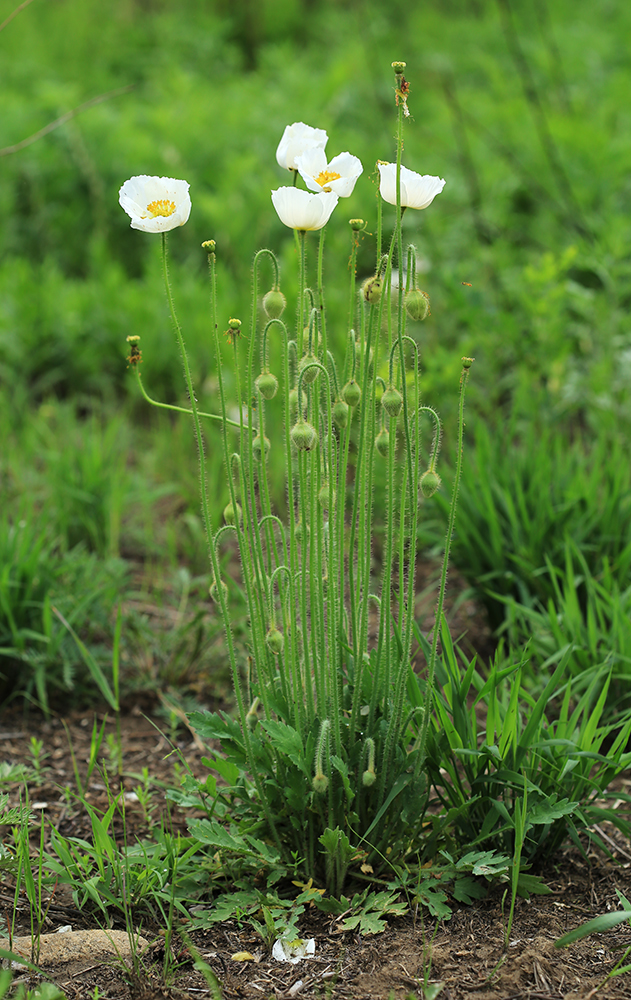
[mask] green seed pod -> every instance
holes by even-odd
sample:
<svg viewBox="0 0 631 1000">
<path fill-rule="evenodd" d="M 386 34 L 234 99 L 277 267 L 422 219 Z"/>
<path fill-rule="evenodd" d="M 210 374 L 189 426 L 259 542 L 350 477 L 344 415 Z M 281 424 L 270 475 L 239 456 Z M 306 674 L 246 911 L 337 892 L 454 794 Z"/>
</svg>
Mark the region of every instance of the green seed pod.
<svg viewBox="0 0 631 1000">
<path fill-rule="evenodd" d="M 342 391 L 342 396 L 345 402 L 351 407 L 357 406 L 361 398 L 361 388 L 354 378 L 347 382 Z"/>
<path fill-rule="evenodd" d="M 374 304 L 379 302 L 381 298 L 383 289 L 383 281 L 379 275 L 376 275 L 365 280 L 362 285 L 362 293 L 365 300 L 371 304 Z"/>
<path fill-rule="evenodd" d="M 272 625 L 267 632 L 265 640 L 268 647 L 274 655 L 279 655 L 283 652 L 284 644 L 284 637 L 281 631 L 276 626 Z"/>
<path fill-rule="evenodd" d="M 224 509 L 223 514 L 225 523 L 231 525 L 235 525 L 238 519 L 239 524 L 242 522 L 242 510 L 239 504 L 237 502 L 236 509 L 230 501 Z"/>
<path fill-rule="evenodd" d="M 263 447 L 265 448 L 265 455 L 267 458 L 271 445 L 269 440 L 265 435 L 263 443 L 259 434 L 257 434 L 252 441 L 251 447 L 255 460 L 261 462 Z"/>
<path fill-rule="evenodd" d="M 375 447 L 379 454 L 384 458 L 388 456 L 389 448 L 389 433 L 385 427 L 382 427 L 375 440 Z"/>
<path fill-rule="evenodd" d="M 219 593 L 216 581 L 214 581 L 209 589 L 209 593 L 211 600 L 215 603 L 219 605 L 220 601 Z M 224 598 L 225 602 L 228 598 L 228 589 L 226 583 L 220 580 L 220 584 Z"/>
<path fill-rule="evenodd" d="M 315 354 L 312 352 L 304 355 L 299 364 L 299 373 L 305 370 L 310 365 L 319 361 Z M 302 380 L 304 385 L 309 384 L 314 382 L 319 373 L 319 368 L 312 367 L 306 370 Z"/>
<path fill-rule="evenodd" d="M 263 307 L 265 312 L 269 319 L 278 319 L 283 313 L 287 303 L 284 295 L 279 288 L 274 288 L 267 292 L 263 298 Z"/>
<path fill-rule="evenodd" d="M 242 325 L 241 319 L 235 318 L 229 318 L 228 323 L 230 329 L 234 331 L 239 331 Z"/>
<path fill-rule="evenodd" d="M 318 443 L 318 435 L 316 429 L 304 419 L 299 419 L 290 432 L 290 436 L 293 443 L 298 450 L 310 451 L 316 448 Z"/>
<path fill-rule="evenodd" d="M 335 403 L 332 410 L 332 420 L 334 424 L 339 430 L 343 430 L 348 425 L 349 408 L 348 404 L 339 398 Z"/>
<path fill-rule="evenodd" d="M 396 418 L 400 414 L 403 404 L 403 398 L 401 394 L 395 387 L 391 386 L 383 393 L 381 400 L 381 404 L 388 416 Z"/>
<path fill-rule="evenodd" d="M 316 774 L 312 780 L 312 784 L 313 790 L 319 794 L 325 794 L 328 788 L 328 779 L 322 772 Z"/>
<path fill-rule="evenodd" d="M 362 778 L 362 782 L 363 786 L 368 787 L 372 786 L 376 780 L 376 775 L 374 770 L 368 769 L 363 772 Z"/>
<path fill-rule="evenodd" d="M 409 290 L 404 297 L 405 308 L 409 318 L 415 321 L 423 321 L 430 313 L 430 303 L 429 296 L 424 292 L 417 288 Z"/>
<path fill-rule="evenodd" d="M 439 488 L 441 484 L 441 479 L 432 469 L 428 469 L 421 477 L 420 482 L 420 488 L 422 493 L 425 498 L 429 498 L 433 496 Z"/>
<path fill-rule="evenodd" d="M 278 381 L 275 375 L 268 371 L 264 371 L 259 375 L 255 381 L 255 386 L 262 397 L 267 400 L 271 400 L 276 394 L 278 387 Z"/>
</svg>

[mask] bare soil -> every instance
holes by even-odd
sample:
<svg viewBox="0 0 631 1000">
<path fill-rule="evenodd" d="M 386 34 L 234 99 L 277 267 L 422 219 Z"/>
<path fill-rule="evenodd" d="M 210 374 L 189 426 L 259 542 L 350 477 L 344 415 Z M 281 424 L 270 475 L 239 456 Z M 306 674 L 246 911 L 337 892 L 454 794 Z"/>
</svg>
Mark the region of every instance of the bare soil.
<svg viewBox="0 0 631 1000">
<path fill-rule="evenodd" d="M 509 947 L 504 950 L 504 918 L 501 886 L 473 906 L 456 908 L 450 921 L 437 923 L 420 912 L 392 922 L 383 934 L 367 938 L 340 930 L 339 922 L 314 911 L 301 928 L 303 936 L 316 938 L 316 956 L 297 965 L 279 964 L 265 952 L 261 940 L 249 926 L 228 921 L 192 938 L 196 948 L 220 980 L 224 1000 L 243 998 L 334 998 L 356 1000 L 423 998 L 423 977 L 430 983 L 444 983 L 440 1000 L 563 1000 L 587 1000 L 595 996 L 617 1000 L 631 997 L 631 975 L 606 978 L 626 948 L 631 947 L 631 928 L 626 922 L 605 935 L 595 935 L 561 951 L 553 943 L 561 935 L 589 919 L 619 906 L 616 887 L 631 899 L 631 847 L 611 828 L 600 831 L 611 847 L 612 859 L 585 843 L 586 858 L 574 846 L 563 850 L 542 874 L 553 893 L 518 901 Z M 67 733 L 60 719 L 47 721 L 6 714 L 0 722 L 0 762 L 32 764 L 31 736 L 43 741 L 46 755 L 39 784 L 29 781 L 30 807 L 64 835 L 91 838 L 89 820 L 66 790 L 76 788 L 68 736 L 80 770 L 84 776 L 94 718 L 87 714 L 66 718 Z M 141 932 L 151 942 L 138 975 L 121 962 L 86 959 L 46 969 L 47 978 L 57 983 L 69 1000 L 98 997 L 102 1000 L 205 997 L 213 995 L 183 943 L 175 940 L 174 955 L 178 968 L 168 983 L 162 974 L 165 942 L 162 928 L 144 921 Z M 182 766 L 171 744 L 137 708 L 122 719 L 124 789 L 133 793 L 143 769 L 166 786 L 174 780 L 174 767 Z M 77 909 L 67 889 L 56 888 L 43 931 L 47 933 L 69 923 L 75 930 L 99 927 L 95 913 Z M 193 772 L 203 775 L 203 748 L 187 729 L 180 729 L 175 744 Z M 147 821 L 139 804 L 130 800 L 126 808 L 127 840 L 147 835 Z M 6 922 L 14 909 L 14 882 L 0 871 L 0 913 Z M 86 796 L 97 809 L 107 808 L 107 794 L 103 774 L 93 773 Z M 21 897 L 16 934 L 29 934 L 28 905 Z M 3 783 L 0 787 L 15 801 L 25 788 Z M 174 811 L 171 823 L 185 831 L 185 817 Z M 16 972 L 18 980 L 33 986 L 39 977 Z M 250 952 L 252 960 L 240 962 L 231 957 L 240 952 Z M 152 804 L 157 813 L 164 809 L 164 800 L 159 794 Z M 158 718 L 155 723 L 164 730 L 166 720 Z M 33 844 L 40 842 L 36 824 Z M 631 791 L 631 778 L 622 783 Z"/>
</svg>

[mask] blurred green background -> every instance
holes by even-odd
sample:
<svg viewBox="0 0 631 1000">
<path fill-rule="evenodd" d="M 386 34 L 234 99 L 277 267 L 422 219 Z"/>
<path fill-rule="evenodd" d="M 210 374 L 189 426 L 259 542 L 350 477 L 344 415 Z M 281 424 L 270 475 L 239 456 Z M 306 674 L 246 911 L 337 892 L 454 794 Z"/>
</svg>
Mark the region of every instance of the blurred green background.
<svg viewBox="0 0 631 1000">
<path fill-rule="evenodd" d="M 531 636 L 533 676 L 573 641 L 579 674 L 609 659 L 618 679 L 614 697 L 625 699 L 631 670 L 631 480 L 628 443 L 631 423 L 631 204 L 630 5 L 615 0 L 435 0 L 416 4 L 362 0 L 113 0 L 107 6 L 78 0 L 34 0 L 0 31 L 0 167 L 0 377 L 3 432 L 0 471 L 0 687 L 6 700 L 24 692 L 38 704 L 66 705 L 89 697 L 90 686 L 76 646 L 50 608 L 57 606 L 107 666 L 116 604 L 124 596 L 124 666 L 128 691 L 160 688 L 199 694 L 226 694 L 227 680 L 214 669 L 221 630 L 207 602 L 208 572 L 198 508 L 195 450 L 189 425 L 148 411 L 126 366 L 126 335 L 140 333 L 145 384 L 154 397 L 175 403 L 186 398 L 161 279 L 158 238 L 134 231 L 118 203 L 118 188 L 133 173 L 175 176 L 190 181 L 193 210 L 188 224 L 170 235 L 171 278 L 202 404 L 212 400 L 217 384 L 209 327 L 209 293 L 203 239 L 218 241 L 218 321 L 250 315 L 251 259 L 260 246 L 270 246 L 281 258 L 281 283 L 293 311 L 298 268 L 294 240 L 272 211 L 270 190 L 289 181 L 275 162 L 275 150 L 285 125 L 298 120 L 328 130 L 328 157 L 348 149 L 365 167 L 351 198 L 339 204 L 327 229 L 325 272 L 329 330 L 341 348 L 347 333 L 349 218 L 368 220 L 359 255 L 359 279 L 375 268 L 376 160 L 394 158 L 393 59 L 406 59 L 410 93 L 403 162 L 411 169 L 447 178 L 445 190 L 427 212 L 407 212 L 404 236 L 417 247 L 432 316 L 412 331 L 421 345 L 425 402 L 438 408 L 446 422 L 442 494 L 426 504 L 421 546 L 436 550 L 444 533 L 460 356 L 476 357 L 467 404 L 467 452 L 454 557 L 497 635 L 514 645 Z M 219 449 L 209 437 L 215 508 L 220 512 L 226 499 Z M 31 144 L 23 141 L 70 111 L 104 96 Z"/>
</svg>

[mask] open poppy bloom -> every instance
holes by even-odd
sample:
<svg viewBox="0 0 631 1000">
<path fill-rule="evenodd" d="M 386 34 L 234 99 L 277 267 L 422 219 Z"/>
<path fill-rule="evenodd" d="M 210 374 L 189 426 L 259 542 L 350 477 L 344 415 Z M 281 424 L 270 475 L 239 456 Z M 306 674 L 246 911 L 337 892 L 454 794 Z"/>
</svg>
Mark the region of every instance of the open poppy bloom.
<svg viewBox="0 0 631 1000">
<path fill-rule="evenodd" d="M 282 168 L 297 171 L 296 159 L 309 149 L 318 148 L 323 151 L 329 138 L 325 130 L 311 127 L 302 122 L 298 122 L 286 127 L 276 152 L 277 161 Z"/>
<path fill-rule="evenodd" d="M 348 197 L 352 194 L 357 178 L 361 175 L 363 168 L 360 160 L 348 152 L 340 153 L 328 163 L 323 149 L 319 147 L 308 149 L 295 159 L 300 174 L 309 189 L 316 192 L 333 192 L 341 197 Z"/>
<path fill-rule="evenodd" d="M 322 192 L 318 194 L 314 194 L 292 187 L 282 187 L 270 193 L 276 211 L 280 219 L 286 226 L 298 230 L 319 230 L 325 226 L 338 202 L 338 195 L 333 192 Z"/>
<path fill-rule="evenodd" d="M 171 178 L 140 175 L 131 178 L 122 185 L 119 192 L 119 203 L 131 219 L 131 227 L 146 232 L 155 233 L 168 231 L 185 224 L 189 217 L 191 209 L 188 182 Z"/>
<path fill-rule="evenodd" d="M 423 209 L 429 206 L 437 194 L 442 191 L 446 182 L 441 178 L 430 175 L 422 175 L 410 170 L 402 165 L 400 181 L 401 195 L 401 208 Z M 390 163 L 378 162 L 378 167 L 380 174 L 380 193 L 385 202 L 396 206 L 396 174 L 397 170 L 396 163 Z"/>
</svg>

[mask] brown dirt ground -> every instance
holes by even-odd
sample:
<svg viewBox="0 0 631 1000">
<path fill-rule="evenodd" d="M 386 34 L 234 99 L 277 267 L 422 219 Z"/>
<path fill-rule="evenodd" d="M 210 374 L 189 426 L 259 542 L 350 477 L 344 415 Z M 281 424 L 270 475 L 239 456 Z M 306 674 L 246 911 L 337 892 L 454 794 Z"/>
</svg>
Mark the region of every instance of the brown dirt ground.
<svg viewBox="0 0 631 1000">
<path fill-rule="evenodd" d="M 456 908 L 450 921 L 442 924 L 418 913 L 392 922 L 383 934 L 369 938 L 342 931 L 334 919 L 315 912 L 302 928 L 303 935 L 316 937 L 316 957 L 295 966 L 280 965 L 267 956 L 254 930 L 230 920 L 194 937 L 195 945 L 221 981 L 224 1000 L 243 998 L 330 998 L 342 1000 L 377 1000 L 423 998 L 423 975 L 429 969 L 429 982 L 444 982 L 440 1000 L 562 1000 L 587 1000 L 596 996 L 616 1000 L 631 998 L 631 975 L 605 981 L 609 972 L 631 942 L 631 928 L 626 922 L 605 935 L 594 935 L 562 951 L 553 947 L 556 938 L 596 915 L 618 908 L 616 888 L 631 897 L 631 847 L 613 830 L 605 829 L 613 854 L 613 860 L 588 846 L 586 859 L 574 848 L 565 849 L 543 873 L 553 894 L 518 901 L 509 949 L 503 950 L 504 924 L 501 886 L 473 906 Z M 167 986 L 161 975 L 164 941 L 158 929 L 143 924 L 142 933 L 154 941 L 140 978 L 121 968 L 121 963 L 86 961 L 47 971 L 70 1000 L 94 998 L 96 986 L 100 1000 L 147 1000 L 212 996 L 206 982 L 194 969 L 184 946 L 177 945 L 180 968 Z M 30 806 L 65 835 L 89 836 L 87 817 L 75 809 L 62 789 L 75 786 L 68 737 L 60 719 L 46 721 L 6 714 L 0 722 L 0 761 L 31 764 L 30 737 L 42 739 L 47 756 L 40 785 L 29 784 Z M 177 759 L 167 738 L 137 709 L 122 719 L 124 787 L 133 792 L 143 768 L 163 783 L 172 781 Z M 77 929 L 99 926 L 93 915 L 77 910 L 68 892 L 56 890 L 43 931 L 49 932 L 66 923 Z M 65 720 L 79 766 L 84 770 L 94 720 L 86 713 Z M 194 773 L 203 774 L 202 748 L 184 728 L 177 738 L 178 749 Z M 138 805 L 130 803 L 127 809 L 127 837 L 142 836 L 147 824 Z M 13 910 L 14 884 L 6 876 L 0 883 L 0 914 L 7 920 Z M 93 775 L 87 794 L 97 809 L 107 804 L 102 775 Z M 22 899 L 16 933 L 28 933 L 28 907 Z M 255 960 L 241 964 L 230 957 L 238 951 L 250 951 Z M 0 788 L 17 800 L 20 786 L 3 784 Z M 184 817 L 174 813 L 173 824 L 185 829 Z M 18 977 L 31 985 L 37 979 L 24 974 Z M 39 841 L 39 823 L 33 834 Z M 628 792 L 631 779 L 623 782 Z"/>
</svg>

